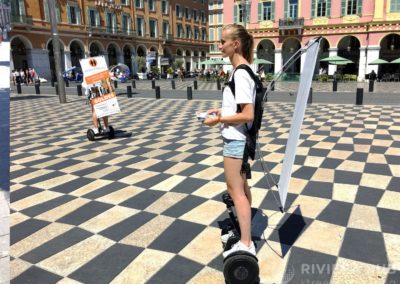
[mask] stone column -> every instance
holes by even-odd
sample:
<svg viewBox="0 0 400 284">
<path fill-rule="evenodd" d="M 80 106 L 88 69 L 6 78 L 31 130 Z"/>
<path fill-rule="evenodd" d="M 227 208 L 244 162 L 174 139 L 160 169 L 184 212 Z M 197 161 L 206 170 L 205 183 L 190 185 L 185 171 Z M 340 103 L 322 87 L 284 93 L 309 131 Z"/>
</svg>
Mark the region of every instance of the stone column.
<svg viewBox="0 0 400 284">
<path fill-rule="evenodd" d="M 281 70 L 283 62 L 282 61 L 282 49 L 275 49 L 275 68 L 274 72 L 275 74 L 279 72 Z"/>
<path fill-rule="evenodd" d="M 71 67 L 72 67 L 71 58 L 71 51 L 67 50 L 65 51 L 64 52 L 64 58 L 65 66 L 60 66 L 65 70 Z"/>
<path fill-rule="evenodd" d="M 366 68 L 367 60 L 366 55 L 367 55 L 366 51 L 366 47 L 360 47 L 360 52 L 359 65 L 359 69 L 357 81 L 361 82 L 365 80 Z"/>
<path fill-rule="evenodd" d="M 333 75 L 337 70 L 337 66 L 335 65 L 333 65 L 329 64 L 328 67 L 328 73 L 329 75 Z M 337 54 L 338 49 L 336 48 L 329 48 L 329 57 L 334 56 L 338 55 Z"/>
<path fill-rule="evenodd" d="M 380 46 L 368 46 L 366 49 L 367 60 L 367 64 L 365 73 L 368 74 L 373 70 L 374 70 L 377 75 L 378 73 L 378 65 L 368 65 L 368 63 L 379 58 Z"/>
</svg>

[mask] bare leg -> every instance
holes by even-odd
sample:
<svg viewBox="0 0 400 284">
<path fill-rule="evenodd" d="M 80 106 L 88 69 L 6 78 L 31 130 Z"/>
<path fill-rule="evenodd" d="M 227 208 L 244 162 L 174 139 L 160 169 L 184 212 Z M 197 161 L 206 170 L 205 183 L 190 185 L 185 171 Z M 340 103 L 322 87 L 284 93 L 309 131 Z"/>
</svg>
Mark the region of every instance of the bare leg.
<svg viewBox="0 0 400 284">
<path fill-rule="evenodd" d="M 92 108 L 92 119 L 94 127 L 97 128 L 99 127 L 98 123 L 97 116 L 94 110 Z"/>
<path fill-rule="evenodd" d="M 103 117 L 104 127 L 108 127 L 108 116 L 104 116 L 106 117 Z"/>
<path fill-rule="evenodd" d="M 234 203 L 236 211 L 241 232 L 241 242 L 249 247 L 251 243 L 251 209 L 249 201 L 248 196 L 246 196 L 245 187 L 246 182 L 245 181 L 240 173 L 242 162 L 242 160 L 228 157 L 224 157 L 224 169 L 228 192 L 232 199 Z M 250 198 L 251 201 L 251 195 Z"/>
</svg>

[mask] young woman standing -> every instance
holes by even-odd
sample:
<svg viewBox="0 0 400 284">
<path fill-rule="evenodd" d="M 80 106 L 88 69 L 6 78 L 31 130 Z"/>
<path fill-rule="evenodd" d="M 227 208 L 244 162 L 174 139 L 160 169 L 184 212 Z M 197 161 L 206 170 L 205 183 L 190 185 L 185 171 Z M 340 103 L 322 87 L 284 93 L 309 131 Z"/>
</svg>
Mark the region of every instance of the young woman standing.
<svg viewBox="0 0 400 284">
<path fill-rule="evenodd" d="M 225 258 L 232 253 L 238 251 L 246 251 L 255 255 L 256 253 L 254 244 L 251 238 L 251 194 L 245 174 L 241 171 L 242 167 L 242 162 L 246 141 L 245 133 L 246 129 L 245 124 L 250 128 L 254 117 L 254 106 L 256 90 L 255 83 L 246 70 L 242 69 L 235 70 L 236 67 L 243 64 L 249 65 L 253 59 L 253 53 L 254 41 L 252 37 L 243 26 L 232 24 L 224 27 L 222 33 L 221 39 L 219 47 L 223 57 L 229 57 L 230 61 L 235 69 L 230 73 L 234 76 L 235 86 L 235 97 L 228 86 L 225 88 L 223 94 L 222 108 L 209 110 L 207 114 L 213 114 L 216 116 L 208 116 L 203 123 L 209 126 L 214 126 L 220 123 L 224 146 L 223 150 L 224 168 L 225 178 L 228 192 L 234 203 L 241 232 L 241 239 L 229 250 L 222 253 Z M 230 235 L 223 235 L 220 240 L 226 241 Z M 237 105 L 240 105 L 241 112 L 237 112 Z M 232 77 L 228 80 L 232 81 Z"/>
</svg>

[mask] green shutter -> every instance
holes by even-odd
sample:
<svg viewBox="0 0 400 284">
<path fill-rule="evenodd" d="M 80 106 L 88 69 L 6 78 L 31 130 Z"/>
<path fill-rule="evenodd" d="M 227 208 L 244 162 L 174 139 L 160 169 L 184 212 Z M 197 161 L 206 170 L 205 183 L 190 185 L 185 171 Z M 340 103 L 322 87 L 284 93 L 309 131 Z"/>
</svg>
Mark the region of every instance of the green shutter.
<svg viewBox="0 0 400 284">
<path fill-rule="evenodd" d="M 25 4 L 25 0 L 19 0 L 19 15 L 26 15 Z"/>
<path fill-rule="evenodd" d="M 77 24 L 80 25 L 81 25 L 81 14 L 80 10 L 81 11 L 79 7 L 77 5 L 76 10 L 76 14 Z"/>
<path fill-rule="evenodd" d="M 71 24 L 70 15 L 70 7 L 68 3 L 66 6 L 67 21 L 68 24 Z"/>
<path fill-rule="evenodd" d="M 360 17 L 362 14 L 362 0 L 357 0 L 357 13 Z"/>
<path fill-rule="evenodd" d="M 96 10 L 96 26 L 99 26 L 97 27 L 101 26 L 100 23 L 101 19 L 100 21 L 100 14 L 98 10 Z"/>
<path fill-rule="evenodd" d="M 287 19 L 289 16 L 288 5 L 288 1 L 290 0 L 284 0 L 284 19 Z"/>
<path fill-rule="evenodd" d="M 329 17 L 331 16 L 331 0 L 327 0 L 327 11 L 326 16 Z"/>
<path fill-rule="evenodd" d="M 234 23 L 238 23 L 238 6 L 236 3 L 234 6 Z"/>
<path fill-rule="evenodd" d="M 263 21 L 263 12 L 262 14 L 263 10 L 263 4 L 264 3 L 260 2 L 258 4 L 258 20 L 259 22 Z"/>
<path fill-rule="evenodd" d="M 271 19 L 269 20 L 274 21 L 275 19 L 275 1 L 272 1 L 271 4 Z"/>
<path fill-rule="evenodd" d="M 344 16 L 347 14 L 346 11 L 346 7 L 347 1 L 345 0 L 341 0 L 341 15 Z"/>
<path fill-rule="evenodd" d="M 62 21 L 60 8 L 57 6 L 56 7 L 56 21 L 57 23 L 61 23 Z"/>
<path fill-rule="evenodd" d="M 49 10 L 48 1 L 46 0 L 44 0 L 43 4 L 44 6 L 44 13 L 45 21 L 51 22 L 50 21 Z"/>
<path fill-rule="evenodd" d="M 246 5 L 246 22 L 249 22 L 250 23 L 251 12 L 250 9 L 251 5 L 250 7 L 250 3 L 244 5 Z"/>
<path fill-rule="evenodd" d="M 316 0 L 312 0 L 311 12 L 312 18 L 313 18 L 317 17 L 316 10 Z"/>
</svg>

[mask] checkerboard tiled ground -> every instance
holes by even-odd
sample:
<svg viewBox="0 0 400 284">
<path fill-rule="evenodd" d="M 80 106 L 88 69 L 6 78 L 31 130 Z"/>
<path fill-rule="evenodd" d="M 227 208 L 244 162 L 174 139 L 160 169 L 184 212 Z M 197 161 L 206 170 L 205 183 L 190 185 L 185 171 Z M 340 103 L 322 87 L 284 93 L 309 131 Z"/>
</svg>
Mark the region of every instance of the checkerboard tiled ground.
<svg viewBox="0 0 400 284">
<path fill-rule="evenodd" d="M 227 217 L 220 195 L 225 189 L 222 164 L 220 136 L 217 129 L 202 126 L 194 119 L 194 112 L 219 105 L 216 101 L 161 100 L 120 98 L 122 113 L 111 117 L 118 136 L 113 140 L 87 141 L 85 133 L 90 124 L 89 108 L 81 98 L 60 106 L 56 97 L 41 96 L 19 99 L 14 94 L 11 103 L 11 283 L 224 283 L 219 227 Z M 287 213 L 280 213 L 274 199 L 274 190 L 269 190 L 258 163 L 253 164 L 253 236 L 257 246 L 261 283 L 400 283 L 400 107 L 382 106 L 314 105 L 307 109 L 287 202 Z M 268 103 L 265 114 L 265 120 L 260 139 L 267 166 L 276 180 L 280 172 L 293 104 L 283 103 Z"/>
</svg>

